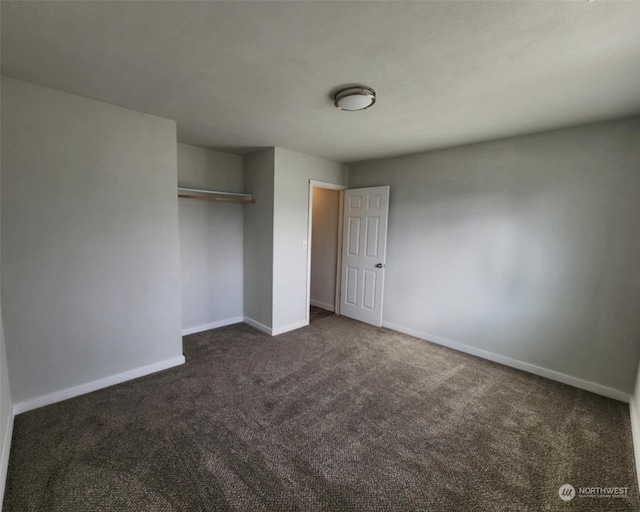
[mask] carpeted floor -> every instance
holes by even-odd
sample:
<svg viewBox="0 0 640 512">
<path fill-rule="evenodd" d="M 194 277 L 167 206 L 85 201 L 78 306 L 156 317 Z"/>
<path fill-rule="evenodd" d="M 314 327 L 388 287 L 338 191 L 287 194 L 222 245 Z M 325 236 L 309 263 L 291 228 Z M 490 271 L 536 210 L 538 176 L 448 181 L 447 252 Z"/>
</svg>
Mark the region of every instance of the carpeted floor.
<svg viewBox="0 0 640 512">
<path fill-rule="evenodd" d="M 242 324 L 185 337 L 186 365 L 16 416 L 4 511 L 343 511 L 623 511 L 638 510 L 638 499 L 627 405 L 390 331 L 365 325 L 342 317 L 333 317 L 296 331 L 272 338 Z M 558 488 L 567 482 L 577 487 L 629 487 L 628 498 L 559 500 Z"/>
</svg>

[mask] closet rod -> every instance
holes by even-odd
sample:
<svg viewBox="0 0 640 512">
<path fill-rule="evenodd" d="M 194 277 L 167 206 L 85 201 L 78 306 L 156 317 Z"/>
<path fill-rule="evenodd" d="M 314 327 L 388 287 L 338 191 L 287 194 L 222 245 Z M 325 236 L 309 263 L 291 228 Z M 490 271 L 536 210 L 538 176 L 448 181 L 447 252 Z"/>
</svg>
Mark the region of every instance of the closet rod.
<svg viewBox="0 0 640 512">
<path fill-rule="evenodd" d="M 197 199 L 232 202 L 249 203 L 255 203 L 252 194 L 247 194 L 210 190 L 194 189 L 178 187 L 178 197 L 183 198 Z"/>
<path fill-rule="evenodd" d="M 251 198 L 251 194 L 238 193 L 232 192 L 227 192 L 211 190 L 197 189 L 186 188 L 182 187 L 178 187 L 178 192 L 196 192 L 208 194 L 213 194 L 225 196 L 238 196 Z"/>
<path fill-rule="evenodd" d="M 219 201 L 231 202 L 248 203 L 255 203 L 254 199 L 245 198 L 223 197 L 207 196 L 203 196 L 187 194 L 178 194 L 178 198 L 184 198 L 197 199 Z"/>
</svg>

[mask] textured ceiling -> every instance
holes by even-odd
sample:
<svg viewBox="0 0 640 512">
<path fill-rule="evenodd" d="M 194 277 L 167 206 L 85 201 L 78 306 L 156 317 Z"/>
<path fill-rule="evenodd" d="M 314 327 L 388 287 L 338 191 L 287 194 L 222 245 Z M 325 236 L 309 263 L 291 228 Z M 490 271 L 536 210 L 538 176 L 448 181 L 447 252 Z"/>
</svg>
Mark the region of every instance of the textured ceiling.
<svg viewBox="0 0 640 512">
<path fill-rule="evenodd" d="M 180 142 L 240 152 L 256 147 L 273 145 L 344 162 L 403 154 L 539 131 L 640 113 L 640 2 L 136 2 L 2 2 L 2 73 L 8 76 L 176 120 Z M 376 88 L 379 100 L 373 108 L 360 112 L 343 112 L 333 108 L 329 93 L 339 85 L 362 83 Z"/>
</svg>

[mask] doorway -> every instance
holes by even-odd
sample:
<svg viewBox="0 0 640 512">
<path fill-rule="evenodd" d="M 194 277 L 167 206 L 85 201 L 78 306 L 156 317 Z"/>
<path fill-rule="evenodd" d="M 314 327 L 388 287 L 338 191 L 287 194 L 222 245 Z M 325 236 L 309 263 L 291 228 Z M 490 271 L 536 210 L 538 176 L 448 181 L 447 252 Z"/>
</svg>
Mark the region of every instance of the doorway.
<svg viewBox="0 0 640 512">
<path fill-rule="evenodd" d="M 307 298 L 307 321 L 311 322 L 339 314 L 341 250 L 342 246 L 342 211 L 345 186 L 311 180 L 309 194 L 308 267 Z"/>
<path fill-rule="evenodd" d="M 310 180 L 309 198 L 308 236 L 306 244 L 308 248 L 306 322 L 307 326 L 311 318 L 310 310 L 312 306 L 337 315 L 343 315 L 378 327 L 382 325 L 388 219 L 390 186 L 382 186 L 353 189 L 340 185 Z M 336 218 L 336 195 L 325 194 L 329 191 L 337 194 L 337 229 L 335 228 Z M 326 222 L 318 221 L 318 217 L 326 217 Z M 330 206 L 324 204 L 329 197 Z M 314 247 L 314 230 L 315 234 L 315 252 Z"/>
</svg>

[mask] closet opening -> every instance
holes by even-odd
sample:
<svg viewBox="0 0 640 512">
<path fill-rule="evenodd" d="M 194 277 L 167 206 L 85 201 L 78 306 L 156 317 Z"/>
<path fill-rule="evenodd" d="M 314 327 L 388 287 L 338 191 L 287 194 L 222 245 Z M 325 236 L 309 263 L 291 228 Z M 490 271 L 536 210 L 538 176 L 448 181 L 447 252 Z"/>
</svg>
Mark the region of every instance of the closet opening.
<svg viewBox="0 0 640 512">
<path fill-rule="evenodd" d="M 307 319 L 309 323 L 339 314 L 341 278 L 342 220 L 342 209 L 345 186 L 311 180 L 309 195 L 308 261 L 307 304 Z"/>
</svg>

